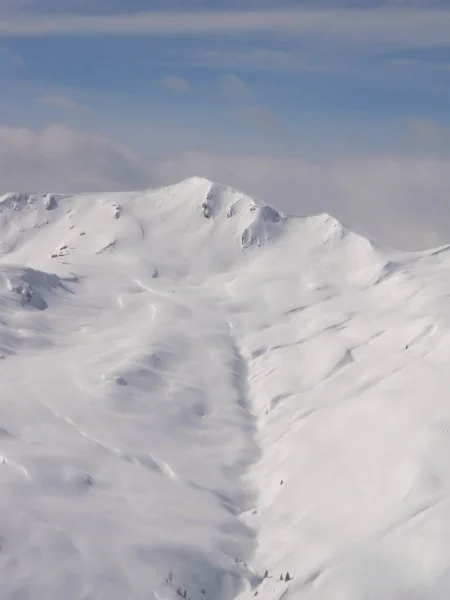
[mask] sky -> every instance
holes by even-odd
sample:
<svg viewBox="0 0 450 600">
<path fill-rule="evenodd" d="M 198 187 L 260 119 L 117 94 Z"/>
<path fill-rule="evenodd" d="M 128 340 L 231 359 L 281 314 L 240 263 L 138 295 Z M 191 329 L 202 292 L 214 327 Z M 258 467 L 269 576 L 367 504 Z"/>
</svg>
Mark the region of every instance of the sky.
<svg viewBox="0 0 450 600">
<path fill-rule="evenodd" d="M 141 188 L 171 183 L 191 175 L 205 176 L 238 188 L 295 215 L 326 211 L 358 231 L 386 245 L 413 250 L 450 242 L 450 0 L 321 1 L 317 0 L 13 0 L 0 0 L 0 191 L 97 191 Z"/>
</svg>

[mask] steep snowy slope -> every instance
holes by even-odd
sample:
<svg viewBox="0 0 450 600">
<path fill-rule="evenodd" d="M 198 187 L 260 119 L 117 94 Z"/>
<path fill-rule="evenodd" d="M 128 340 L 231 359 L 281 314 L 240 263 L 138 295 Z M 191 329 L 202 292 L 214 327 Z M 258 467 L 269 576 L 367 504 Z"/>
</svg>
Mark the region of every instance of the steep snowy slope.
<svg viewBox="0 0 450 600">
<path fill-rule="evenodd" d="M 418 254 L 384 253 L 325 214 L 298 220 L 257 204 L 243 194 L 197 177 L 166 188 L 133 193 L 71 196 L 12 194 L 0 198 L 0 498 L 0 596 L 5 599 L 175 600 L 180 595 L 194 600 L 275 599 L 333 600 L 447 598 L 450 593 L 450 405 L 448 401 L 450 344 L 450 254 L 447 248 Z"/>
</svg>

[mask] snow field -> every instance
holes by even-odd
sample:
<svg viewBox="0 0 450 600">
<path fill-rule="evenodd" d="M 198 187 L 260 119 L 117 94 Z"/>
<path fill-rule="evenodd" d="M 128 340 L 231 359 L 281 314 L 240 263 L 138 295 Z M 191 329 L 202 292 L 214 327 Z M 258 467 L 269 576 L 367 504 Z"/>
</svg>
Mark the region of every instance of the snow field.
<svg viewBox="0 0 450 600">
<path fill-rule="evenodd" d="M 328 214 L 298 220 L 259 205 L 241 193 L 196 177 L 172 187 L 133 193 L 73 196 L 12 194 L 0 199 L 0 487 L 0 590 L 4 600 L 37 598 L 75 600 L 173 600 L 184 595 L 192 600 L 230 600 L 237 598 L 332 600 L 447 598 L 450 591 L 449 496 L 450 475 L 449 334 L 450 255 L 447 248 L 414 254 L 386 251 L 345 229 Z M 288 571 L 292 580 L 280 581 Z"/>
</svg>

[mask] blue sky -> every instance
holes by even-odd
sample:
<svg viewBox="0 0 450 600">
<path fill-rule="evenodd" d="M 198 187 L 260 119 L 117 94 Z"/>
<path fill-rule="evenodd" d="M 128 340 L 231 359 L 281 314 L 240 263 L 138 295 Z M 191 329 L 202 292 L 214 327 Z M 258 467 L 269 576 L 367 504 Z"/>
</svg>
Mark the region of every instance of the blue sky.
<svg viewBox="0 0 450 600">
<path fill-rule="evenodd" d="M 142 164 L 187 153 L 282 157 L 320 162 L 348 157 L 448 157 L 450 153 L 450 1 L 401 0 L 336 2 L 313 0 L 96 0 L 1 0 L 0 7 L 0 124 L 17 145 L 18 131 L 37 136 L 56 125 L 70 131 L 101 137 L 132 152 Z"/>
<path fill-rule="evenodd" d="M 139 0 L 91 2 L 84 0 L 13 0 L 5 0 L 0 59 L 3 124 L 41 126 L 56 120 L 89 127 L 95 119 L 103 134 L 118 133 L 125 142 L 127 122 L 131 133 L 136 125 L 150 128 L 165 123 L 172 128 L 196 129 L 199 145 L 208 132 L 228 136 L 230 144 L 244 141 L 250 148 L 252 137 L 256 149 L 266 137 L 285 145 L 287 152 L 305 151 L 304 135 L 315 136 L 315 146 L 329 152 L 329 136 L 348 133 L 360 151 L 379 151 L 381 127 L 386 145 L 403 144 L 408 119 L 426 118 L 437 124 L 448 125 L 450 94 L 450 12 L 443 1 L 430 10 L 430 2 L 373 2 L 352 2 L 337 8 L 324 2 L 295 2 L 200 0 L 180 3 L 175 0 Z M 138 30 L 142 12 L 148 21 L 163 9 L 167 21 L 161 32 L 150 27 Z M 321 13 L 322 23 L 289 28 L 290 13 L 300 22 L 312 13 Z M 113 33 L 103 33 L 104 21 L 120 14 Z M 278 17 L 287 12 L 287 21 L 271 29 L 271 15 Z M 449 27 L 447 35 L 435 31 L 446 13 Z M 135 17 L 134 26 L 121 30 L 120 17 Z M 208 34 L 208 26 L 194 24 L 206 15 L 211 21 L 214 35 Z M 190 31 L 178 31 L 188 17 L 194 18 Z M 71 30 L 70 21 L 91 17 L 90 23 L 85 22 Z M 240 30 L 239 13 L 249 24 L 247 29 Z M 229 25 L 219 26 L 227 15 L 233 16 Z M 38 29 L 29 33 L 25 25 L 30 22 Z M 252 22 L 267 21 L 263 26 L 253 28 Z M 430 21 L 427 32 L 423 33 L 425 20 Z M 71 100 L 65 104 L 58 97 Z"/>
</svg>

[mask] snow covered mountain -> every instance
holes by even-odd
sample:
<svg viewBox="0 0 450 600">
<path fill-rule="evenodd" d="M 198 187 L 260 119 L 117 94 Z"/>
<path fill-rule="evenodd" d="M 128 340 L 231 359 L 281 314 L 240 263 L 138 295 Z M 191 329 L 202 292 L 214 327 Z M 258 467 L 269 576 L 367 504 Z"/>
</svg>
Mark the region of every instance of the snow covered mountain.
<svg viewBox="0 0 450 600">
<path fill-rule="evenodd" d="M 241 193 L 195 177 L 177 185 L 142 192 L 69 196 L 9 194 L 0 198 L 0 595 L 3 600 L 175 600 L 182 595 L 191 600 L 280 600 L 378 600 L 447 599 L 450 594 L 450 370 L 450 248 L 412 254 L 383 251 L 326 215 L 297 219 L 257 204 Z"/>
</svg>

